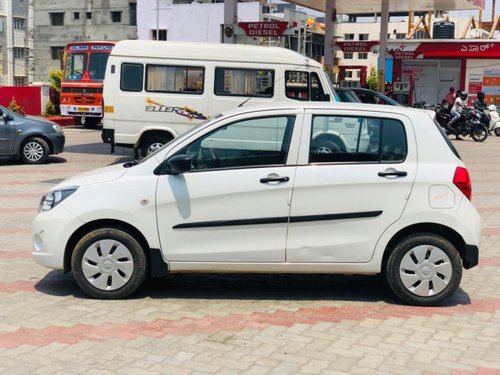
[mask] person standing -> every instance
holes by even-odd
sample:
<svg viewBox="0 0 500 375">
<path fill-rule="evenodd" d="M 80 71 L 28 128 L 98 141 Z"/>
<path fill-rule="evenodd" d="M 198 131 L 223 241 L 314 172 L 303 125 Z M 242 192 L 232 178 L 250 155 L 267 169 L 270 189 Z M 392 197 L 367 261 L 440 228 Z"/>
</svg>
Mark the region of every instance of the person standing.
<svg viewBox="0 0 500 375">
<path fill-rule="evenodd" d="M 454 105 L 456 97 L 455 93 L 455 89 L 453 86 L 449 88 L 449 93 L 445 96 L 444 101 L 448 104 L 448 108 L 452 107 Z"/>
<path fill-rule="evenodd" d="M 451 107 L 451 112 L 452 117 L 447 126 L 454 129 L 456 136 L 456 140 L 461 140 L 458 127 L 453 126 L 454 123 L 458 121 L 461 116 L 461 113 L 463 109 L 464 105 L 464 103 L 462 99 L 462 93 L 459 89 L 458 91 L 457 89 L 456 96 L 452 109 Z"/>
</svg>

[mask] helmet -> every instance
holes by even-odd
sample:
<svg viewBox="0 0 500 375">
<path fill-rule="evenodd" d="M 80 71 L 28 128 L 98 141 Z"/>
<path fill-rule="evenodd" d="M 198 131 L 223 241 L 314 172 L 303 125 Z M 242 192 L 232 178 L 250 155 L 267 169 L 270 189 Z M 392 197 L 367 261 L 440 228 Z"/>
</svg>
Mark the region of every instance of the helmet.
<svg viewBox="0 0 500 375">
<path fill-rule="evenodd" d="M 465 101 L 467 99 L 468 95 L 469 94 L 465 91 L 461 92 L 461 99 Z"/>
<path fill-rule="evenodd" d="M 491 113 L 491 111 L 495 111 L 497 110 L 495 105 L 493 104 L 492 104 L 488 106 L 488 109 Z"/>
<path fill-rule="evenodd" d="M 449 91 L 452 92 L 456 91 L 455 90 L 455 89 L 452 85 L 450 88 L 449 86 Z"/>
<path fill-rule="evenodd" d="M 483 100 L 485 96 L 485 93 L 481 91 L 480 90 L 477 94 L 477 98 L 480 100 Z"/>
</svg>

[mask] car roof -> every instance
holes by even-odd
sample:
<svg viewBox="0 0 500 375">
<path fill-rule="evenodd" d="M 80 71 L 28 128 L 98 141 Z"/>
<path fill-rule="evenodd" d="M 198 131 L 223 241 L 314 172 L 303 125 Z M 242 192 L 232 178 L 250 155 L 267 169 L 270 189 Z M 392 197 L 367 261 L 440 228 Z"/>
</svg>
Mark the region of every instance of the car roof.
<svg viewBox="0 0 500 375">
<path fill-rule="evenodd" d="M 366 111 L 385 113 L 389 113 L 405 115 L 410 117 L 416 115 L 417 116 L 425 112 L 419 109 L 401 106 L 390 106 L 375 104 L 358 103 L 348 102 L 274 102 L 270 104 L 265 104 L 253 105 L 250 100 L 241 107 L 222 112 L 222 115 L 232 115 L 263 111 L 282 110 L 295 110 L 299 111 L 304 110 L 327 110 Z"/>
</svg>

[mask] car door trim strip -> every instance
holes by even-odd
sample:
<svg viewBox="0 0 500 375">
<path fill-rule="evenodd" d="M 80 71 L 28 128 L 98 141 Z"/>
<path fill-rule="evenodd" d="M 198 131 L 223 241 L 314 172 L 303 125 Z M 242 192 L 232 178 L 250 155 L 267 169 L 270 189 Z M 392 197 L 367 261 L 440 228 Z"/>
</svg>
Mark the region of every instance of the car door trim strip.
<svg viewBox="0 0 500 375">
<path fill-rule="evenodd" d="M 185 223 L 179 224 L 173 226 L 173 229 L 186 229 L 210 227 L 237 226 L 250 225 L 272 224 L 308 222 L 352 219 L 376 217 L 382 214 L 382 209 L 377 211 L 358 212 L 350 213 L 331 214 L 298 216 L 293 216 L 288 219 L 288 217 L 275 217 L 251 219 L 227 220 Z"/>
</svg>

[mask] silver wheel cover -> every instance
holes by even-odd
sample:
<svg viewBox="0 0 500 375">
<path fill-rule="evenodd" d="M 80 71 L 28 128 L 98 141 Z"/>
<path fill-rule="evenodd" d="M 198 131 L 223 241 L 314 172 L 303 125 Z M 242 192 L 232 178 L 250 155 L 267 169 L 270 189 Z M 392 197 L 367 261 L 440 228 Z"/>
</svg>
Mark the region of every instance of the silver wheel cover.
<svg viewBox="0 0 500 375">
<path fill-rule="evenodd" d="M 417 296 L 423 297 L 427 297 L 435 295 L 443 291 L 448 285 L 453 274 L 452 266 L 450 259 L 444 251 L 437 247 L 430 245 L 421 245 L 411 249 L 405 254 L 400 263 L 399 272 L 401 280 L 406 289 Z"/>
<path fill-rule="evenodd" d="M 37 142 L 33 141 L 29 141 L 31 142 L 26 143 L 23 148 L 23 154 L 26 159 L 32 162 L 34 162 L 38 161 L 42 158 L 44 154 L 44 150 L 42 146 L 42 145 Z"/>
<path fill-rule="evenodd" d="M 121 243 L 114 240 L 106 239 L 95 242 L 85 250 L 82 260 L 82 268 L 84 276 L 89 283 L 96 288 L 103 291 L 114 291 L 126 285 L 130 279 L 134 270 L 134 263 L 132 255 L 129 249 Z"/>
<path fill-rule="evenodd" d="M 148 155 L 156 151 L 162 147 L 163 147 L 164 143 L 156 142 L 155 142 L 148 147 L 147 152 Z"/>
</svg>

